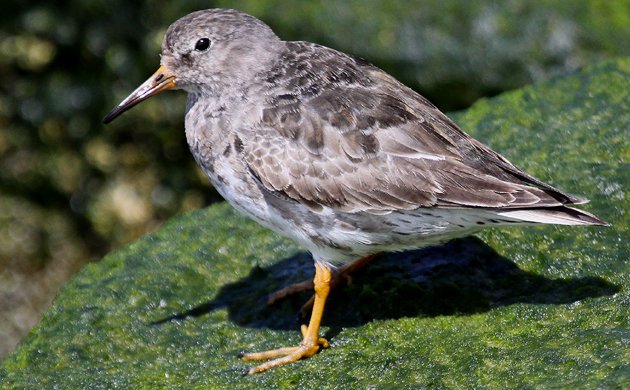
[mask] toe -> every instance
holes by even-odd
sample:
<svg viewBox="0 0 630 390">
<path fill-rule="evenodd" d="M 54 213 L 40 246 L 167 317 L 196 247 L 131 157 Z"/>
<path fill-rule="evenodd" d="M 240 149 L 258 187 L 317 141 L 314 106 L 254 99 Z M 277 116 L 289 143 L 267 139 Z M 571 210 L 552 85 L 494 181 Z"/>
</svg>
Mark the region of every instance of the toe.
<svg viewBox="0 0 630 390">
<path fill-rule="evenodd" d="M 289 348 L 283 348 L 273 351 L 293 349 L 293 352 L 284 356 L 274 359 L 249 369 L 248 374 L 253 374 L 263 372 L 276 367 L 298 361 L 301 359 L 310 357 L 316 354 L 320 349 L 320 344 L 318 339 L 318 343 L 314 345 L 300 345 L 299 347 Z M 328 344 L 326 340 L 326 345 Z"/>
<path fill-rule="evenodd" d="M 286 347 L 282 348 L 260 352 L 248 353 L 241 353 L 239 357 L 243 360 L 247 361 L 251 361 L 266 360 L 276 358 L 280 356 L 284 356 L 289 355 L 295 352 L 299 347 Z"/>
</svg>

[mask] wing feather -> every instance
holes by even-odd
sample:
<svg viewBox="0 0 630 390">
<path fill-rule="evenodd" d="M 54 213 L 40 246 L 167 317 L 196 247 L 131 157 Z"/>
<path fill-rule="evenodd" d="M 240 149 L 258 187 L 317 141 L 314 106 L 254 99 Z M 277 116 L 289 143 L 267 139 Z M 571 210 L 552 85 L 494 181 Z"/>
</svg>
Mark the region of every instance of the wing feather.
<svg viewBox="0 0 630 390">
<path fill-rule="evenodd" d="M 278 84 L 279 77 L 268 77 L 267 95 L 260 119 L 244 147 L 243 153 L 251 171 L 266 188 L 313 207 L 324 206 L 350 212 L 364 211 L 378 213 L 423 207 L 470 207 L 512 209 L 535 207 L 551 207 L 580 202 L 578 198 L 565 194 L 518 169 L 503 157 L 467 135 L 454 123 L 424 98 L 375 67 L 333 50 L 306 43 L 289 43 L 291 56 L 280 60 L 272 73 L 286 75 L 285 84 Z"/>
</svg>

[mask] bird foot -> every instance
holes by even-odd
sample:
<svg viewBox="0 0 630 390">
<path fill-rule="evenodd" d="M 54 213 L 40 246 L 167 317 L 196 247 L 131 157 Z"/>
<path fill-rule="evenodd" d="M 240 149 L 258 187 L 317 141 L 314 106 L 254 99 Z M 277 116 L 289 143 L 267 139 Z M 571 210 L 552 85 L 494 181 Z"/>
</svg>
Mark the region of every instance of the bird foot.
<svg viewBox="0 0 630 390">
<path fill-rule="evenodd" d="M 306 325 L 302 325 L 301 329 L 304 339 L 297 347 L 286 347 L 260 352 L 242 354 L 241 358 L 246 361 L 256 361 L 274 359 L 251 368 L 247 372 L 247 374 L 253 374 L 263 372 L 275 367 L 283 365 L 297 361 L 301 359 L 308 358 L 316 354 L 322 348 L 328 348 L 329 344 L 327 340 L 321 337 L 311 338 L 307 336 L 307 329 Z"/>
</svg>

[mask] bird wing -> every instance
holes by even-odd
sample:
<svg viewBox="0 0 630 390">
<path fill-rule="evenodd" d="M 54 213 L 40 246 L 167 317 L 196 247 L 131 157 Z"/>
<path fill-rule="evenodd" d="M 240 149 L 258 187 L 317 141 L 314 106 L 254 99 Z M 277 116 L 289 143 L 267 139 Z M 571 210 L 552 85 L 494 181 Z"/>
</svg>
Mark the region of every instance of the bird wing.
<svg viewBox="0 0 630 390">
<path fill-rule="evenodd" d="M 426 99 L 397 81 L 378 68 L 333 50 L 314 45 L 300 47 L 310 55 L 311 62 L 293 54 L 266 77 L 268 95 L 258 123 L 244 146 L 244 157 L 251 171 L 268 190 L 285 196 L 315 209 L 324 206 L 349 212 L 364 211 L 379 213 L 399 209 L 414 209 L 420 207 L 449 207 L 516 208 L 549 207 L 582 201 L 563 193 L 521 171 L 495 152 L 467 135 Z"/>
</svg>

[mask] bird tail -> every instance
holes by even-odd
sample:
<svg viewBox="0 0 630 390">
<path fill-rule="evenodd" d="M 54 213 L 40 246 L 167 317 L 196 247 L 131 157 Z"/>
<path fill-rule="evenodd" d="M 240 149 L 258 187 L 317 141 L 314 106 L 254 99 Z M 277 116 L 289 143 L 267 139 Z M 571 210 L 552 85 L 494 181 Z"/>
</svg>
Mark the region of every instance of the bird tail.
<svg viewBox="0 0 630 390">
<path fill-rule="evenodd" d="M 570 207 L 564 206 L 543 208 L 531 209 L 521 209 L 497 211 L 497 214 L 509 218 L 526 222 L 547 224 L 570 225 L 591 225 L 610 226 L 610 224 L 602 220 L 590 213 Z"/>
</svg>

